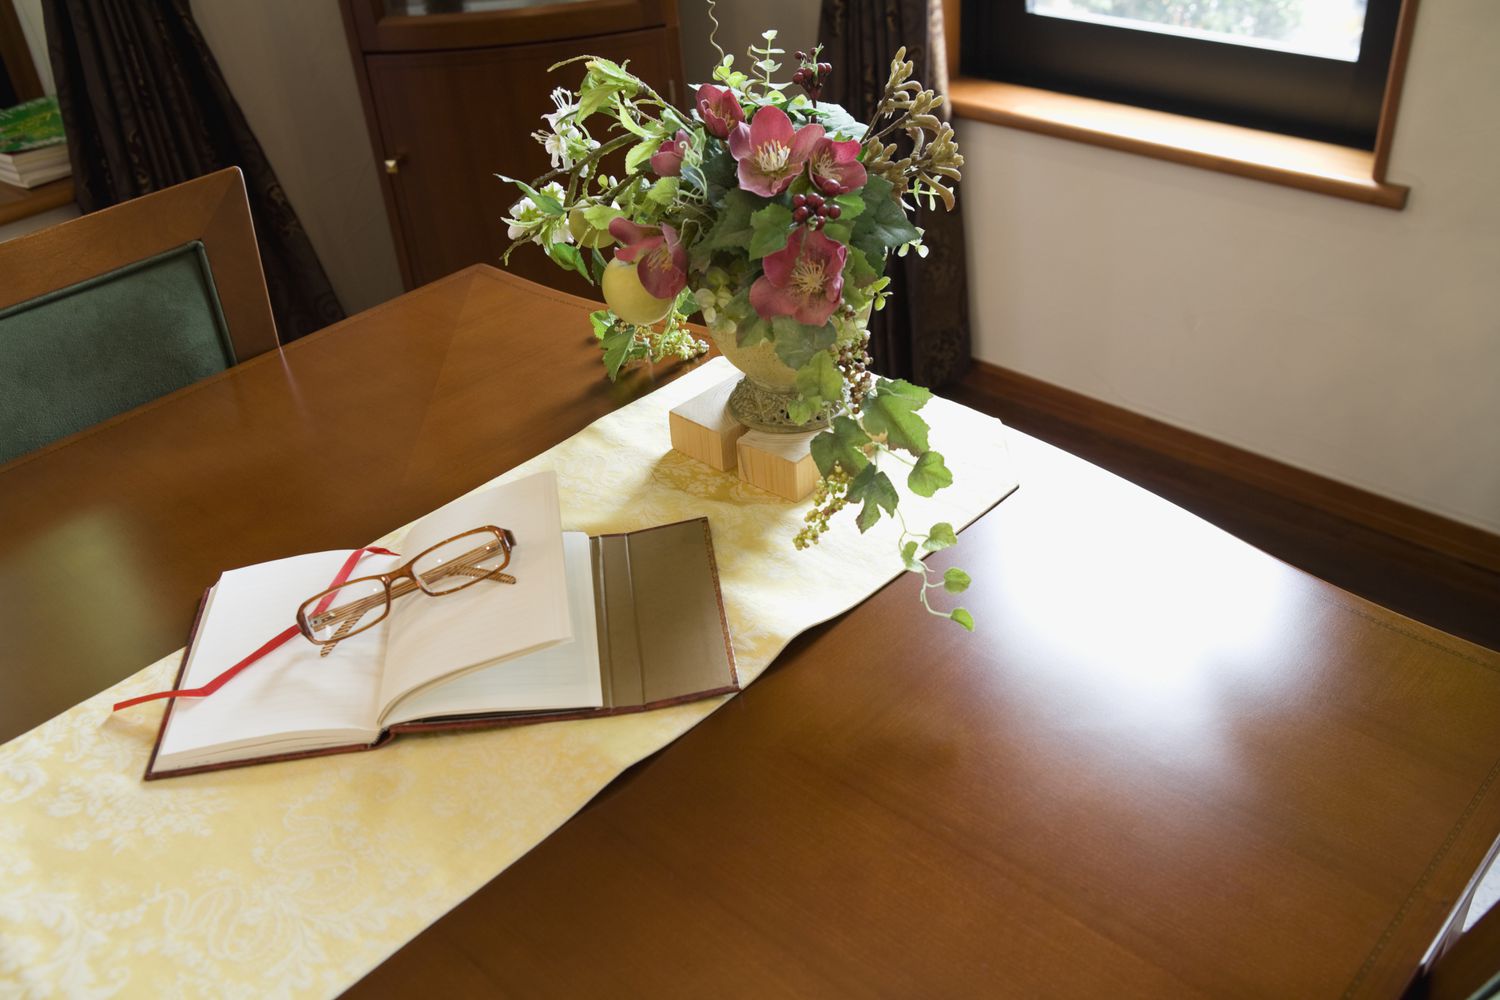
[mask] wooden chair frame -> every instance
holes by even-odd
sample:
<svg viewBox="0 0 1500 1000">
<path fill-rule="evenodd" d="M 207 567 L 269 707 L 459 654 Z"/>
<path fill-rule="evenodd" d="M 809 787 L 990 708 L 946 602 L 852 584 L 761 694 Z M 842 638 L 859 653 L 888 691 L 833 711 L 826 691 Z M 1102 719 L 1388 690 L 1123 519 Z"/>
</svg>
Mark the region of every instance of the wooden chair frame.
<svg viewBox="0 0 1500 1000">
<path fill-rule="evenodd" d="M 84 281 L 197 240 L 203 244 L 238 364 L 280 347 L 263 274 L 242 174 L 236 166 L 224 169 L 0 244 L 0 310 Z"/>
</svg>

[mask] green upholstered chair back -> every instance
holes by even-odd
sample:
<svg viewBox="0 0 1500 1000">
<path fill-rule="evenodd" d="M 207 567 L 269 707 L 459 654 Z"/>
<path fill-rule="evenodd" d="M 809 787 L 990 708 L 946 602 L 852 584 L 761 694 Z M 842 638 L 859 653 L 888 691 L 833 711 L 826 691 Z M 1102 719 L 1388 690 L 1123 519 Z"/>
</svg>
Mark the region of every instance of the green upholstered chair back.
<svg viewBox="0 0 1500 1000">
<path fill-rule="evenodd" d="M 278 347 L 241 174 L 232 167 L 0 245 L 0 464 Z"/>
<path fill-rule="evenodd" d="M 0 311 L 0 462 L 4 462 L 229 367 L 237 361 L 202 244 L 196 241 Z"/>
</svg>

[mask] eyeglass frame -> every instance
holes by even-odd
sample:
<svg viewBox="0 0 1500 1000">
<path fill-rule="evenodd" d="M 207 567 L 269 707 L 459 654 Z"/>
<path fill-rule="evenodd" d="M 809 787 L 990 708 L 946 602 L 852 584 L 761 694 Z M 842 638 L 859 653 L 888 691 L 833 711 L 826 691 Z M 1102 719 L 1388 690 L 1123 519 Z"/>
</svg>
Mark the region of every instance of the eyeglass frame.
<svg viewBox="0 0 1500 1000">
<path fill-rule="evenodd" d="M 436 598 L 460 592 L 487 579 L 515 585 L 516 578 L 503 572 L 511 560 L 516 541 L 511 530 L 492 525 L 483 525 L 460 533 L 431 545 L 391 572 L 351 579 L 313 595 L 299 605 L 296 617 L 299 630 L 305 639 L 321 647 L 321 655 L 327 655 L 337 643 L 350 638 L 378 624 L 389 616 L 395 600 L 417 591 Z M 503 563 L 481 576 L 476 576 L 457 587 L 439 592 L 430 591 L 413 570 L 416 563 L 434 551 L 470 535 L 493 532 L 506 556 Z M 378 617 L 343 634 L 327 639 L 317 639 L 312 633 L 312 619 L 329 611 L 326 606 L 315 609 L 310 616 L 307 608 L 323 599 L 330 598 L 339 591 L 354 585 L 378 580 L 382 587 L 384 609 Z M 457 559 L 443 565 L 448 568 L 458 564 Z M 404 589 L 394 585 L 405 579 Z"/>
</svg>

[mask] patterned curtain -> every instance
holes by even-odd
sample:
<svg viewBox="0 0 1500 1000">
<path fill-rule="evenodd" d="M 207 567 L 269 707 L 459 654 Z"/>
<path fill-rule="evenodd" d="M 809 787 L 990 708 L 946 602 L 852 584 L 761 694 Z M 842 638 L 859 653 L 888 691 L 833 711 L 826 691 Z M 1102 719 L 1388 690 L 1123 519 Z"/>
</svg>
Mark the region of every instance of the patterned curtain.
<svg viewBox="0 0 1500 1000">
<path fill-rule="evenodd" d="M 343 310 L 300 222 L 196 25 L 186 0 L 42 0 L 50 58 L 71 156 L 77 201 L 82 212 L 93 211 L 230 166 L 238 166 L 244 175 L 264 273 L 281 340 L 286 343 L 344 317 Z"/>
<path fill-rule="evenodd" d="M 920 210 L 915 221 L 924 231 L 929 257 L 893 258 L 888 265 L 893 297 L 882 311 L 871 316 L 872 353 L 876 370 L 886 375 L 909 378 L 927 386 L 940 386 L 962 377 L 971 362 L 964 225 L 960 206 L 950 213 L 940 206 L 934 211 Z M 819 39 L 825 47 L 822 60 L 832 64 L 833 72 L 825 94 L 863 121 L 872 112 L 882 93 L 894 53 L 903 45 L 915 66 L 914 79 L 943 94 L 947 88 L 941 0 L 822 0 Z"/>
</svg>

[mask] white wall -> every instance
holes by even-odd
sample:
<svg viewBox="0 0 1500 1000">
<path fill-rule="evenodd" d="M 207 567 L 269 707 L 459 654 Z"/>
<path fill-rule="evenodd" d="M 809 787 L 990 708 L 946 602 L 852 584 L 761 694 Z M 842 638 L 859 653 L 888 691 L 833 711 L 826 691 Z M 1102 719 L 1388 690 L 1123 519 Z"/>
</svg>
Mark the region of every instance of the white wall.
<svg viewBox="0 0 1500 1000">
<path fill-rule="evenodd" d="M 16 11 L 21 28 L 45 93 L 54 94 L 55 88 L 46 46 L 41 0 L 13 0 L 13 6 Z M 0 2 L 11 2 L 11 0 L 0 0 Z"/>
<path fill-rule="evenodd" d="M 196 19 L 228 82 L 301 220 L 346 311 L 353 314 L 402 292 L 398 266 L 338 5 L 334 0 L 256 0 L 191 0 Z"/>
<path fill-rule="evenodd" d="M 1500 63 L 1492 49 L 1500 30 L 1500 5 L 1491 0 L 1424 0 L 1418 18 L 1389 176 L 1413 187 L 1408 209 L 1397 212 L 976 122 L 959 126 L 967 166 L 960 194 L 967 214 L 975 353 L 979 358 L 1487 530 L 1500 532 L 1500 159 Z"/>
</svg>

